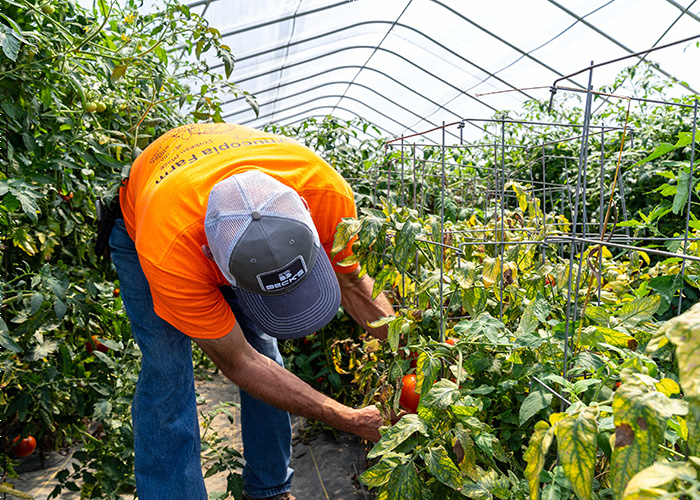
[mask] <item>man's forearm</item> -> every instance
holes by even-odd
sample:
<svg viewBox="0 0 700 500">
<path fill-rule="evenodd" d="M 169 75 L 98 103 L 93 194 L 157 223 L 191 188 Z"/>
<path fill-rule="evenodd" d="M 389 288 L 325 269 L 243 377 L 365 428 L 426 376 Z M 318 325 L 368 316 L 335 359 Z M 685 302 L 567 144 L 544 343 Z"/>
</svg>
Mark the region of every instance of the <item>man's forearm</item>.
<svg viewBox="0 0 700 500">
<path fill-rule="evenodd" d="M 357 410 L 346 406 L 316 391 L 297 377 L 273 361 L 257 352 L 243 338 L 243 343 L 232 333 L 221 339 L 210 340 L 194 339 L 229 379 L 251 395 L 271 405 L 294 414 L 326 423 L 339 430 L 356 434 L 364 438 L 375 441 L 379 440 L 378 427 L 384 424 L 378 411 L 373 407 Z"/>
<path fill-rule="evenodd" d="M 375 337 L 384 340 L 387 336 L 388 327 L 372 328 L 367 324 L 376 321 L 382 317 L 392 316 L 394 312 L 393 308 L 385 294 L 381 293 L 376 299 L 372 300 L 372 292 L 374 284 L 374 280 L 366 275 L 358 279 L 358 272 L 347 274 L 337 274 L 341 289 L 342 294 L 341 303 L 345 310 L 364 328 Z"/>
</svg>

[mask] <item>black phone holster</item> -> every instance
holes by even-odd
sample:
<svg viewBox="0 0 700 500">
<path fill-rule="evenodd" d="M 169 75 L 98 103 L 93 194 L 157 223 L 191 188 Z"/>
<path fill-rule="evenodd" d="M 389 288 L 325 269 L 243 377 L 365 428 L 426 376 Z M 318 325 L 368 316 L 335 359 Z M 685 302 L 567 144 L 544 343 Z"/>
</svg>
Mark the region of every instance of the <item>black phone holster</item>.
<svg viewBox="0 0 700 500">
<path fill-rule="evenodd" d="M 95 246 L 95 252 L 98 257 L 110 258 L 110 253 L 109 238 L 116 219 L 122 218 L 121 208 L 119 201 L 119 197 L 117 194 L 111 201 L 108 206 L 102 198 L 98 198 L 95 203 L 96 211 L 97 235 Z"/>
</svg>

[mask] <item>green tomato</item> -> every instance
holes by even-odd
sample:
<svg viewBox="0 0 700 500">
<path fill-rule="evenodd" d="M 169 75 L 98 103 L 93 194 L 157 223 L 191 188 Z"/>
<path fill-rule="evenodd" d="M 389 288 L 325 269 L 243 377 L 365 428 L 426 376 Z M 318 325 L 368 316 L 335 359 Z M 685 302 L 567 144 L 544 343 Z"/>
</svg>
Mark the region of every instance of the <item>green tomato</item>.
<svg viewBox="0 0 700 500">
<path fill-rule="evenodd" d="M 87 102 L 84 107 L 84 111 L 88 113 L 92 113 L 96 111 L 98 106 L 97 103 L 93 102 Z"/>
<path fill-rule="evenodd" d="M 41 6 L 42 13 L 43 12 L 48 15 L 52 15 L 55 11 L 55 7 L 52 5 L 48 3 Z"/>
<path fill-rule="evenodd" d="M 99 112 L 103 112 L 105 111 L 107 107 L 105 103 L 100 101 L 96 103 L 96 111 Z"/>
</svg>

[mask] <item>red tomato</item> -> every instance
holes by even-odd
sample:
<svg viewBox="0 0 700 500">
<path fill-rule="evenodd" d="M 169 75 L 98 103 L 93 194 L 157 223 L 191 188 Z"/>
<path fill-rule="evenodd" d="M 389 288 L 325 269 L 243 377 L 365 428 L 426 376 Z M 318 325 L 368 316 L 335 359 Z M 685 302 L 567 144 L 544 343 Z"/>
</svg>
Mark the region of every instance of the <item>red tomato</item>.
<svg viewBox="0 0 700 500">
<path fill-rule="evenodd" d="M 120 294 L 120 290 L 119 288 L 115 288 L 113 292 L 113 296 L 116 297 L 118 297 Z"/>
<path fill-rule="evenodd" d="M 455 338 L 448 338 L 445 342 L 451 345 L 455 345 L 459 339 Z"/>
<path fill-rule="evenodd" d="M 548 286 L 554 287 L 555 285 L 555 281 L 553 276 L 551 275 L 547 275 L 545 279 L 545 285 L 550 285 Z"/>
<path fill-rule="evenodd" d="M 98 341 L 98 335 L 92 335 L 91 340 L 86 343 L 86 349 L 88 354 L 92 354 L 93 350 L 96 349 L 101 352 L 106 353 L 109 351 L 109 348 L 105 346 L 105 345 Z"/>
<path fill-rule="evenodd" d="M 13 440 L 11 450 L 14 455 L 21 458 L 30 455 L 35 450 L 36 446 L 36 439 L 30 435 L 20 441 L 20 436 L 18 436 Z"/>
<path fill-rule="evenodd" d="M 399 401 L 400 406 L 410 413 L 416 413 L 419 402 L 420 395 L 415 392 L 416 380 L 416 374 L 407 374 L 402 378 L 403 384 Z"/>
</svg>

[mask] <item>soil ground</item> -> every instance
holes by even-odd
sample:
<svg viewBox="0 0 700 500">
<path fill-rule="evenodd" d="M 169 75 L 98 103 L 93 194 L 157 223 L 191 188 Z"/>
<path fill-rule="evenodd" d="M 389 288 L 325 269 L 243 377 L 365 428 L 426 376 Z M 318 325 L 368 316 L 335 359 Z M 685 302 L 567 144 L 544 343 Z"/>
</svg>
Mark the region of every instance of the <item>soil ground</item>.
<svg viewBox="0 0 700 500">
<path fill-rule="evenodd" d="M 313 432 L 305 419 L 292 415 L 293 433 L 293 449 L 291 466 L 295 471 L 291 493 L 299 500 L 367 500 L 374 497 L 356 481 L 357 475 L 365 470 L 366 445 L 354 436 L 343 433 L 333 433 L 329 431 Z M 30 494 L 37 500 L 46 500 L 56 483 L 55 475 L 72 461 L 71 455 L 53 453 L 44 457 L 43 466 L 40 457 L 36 453 L 23 460 L 17 470 L 21 479 L 9 479 L 16 489 Z M 218 373 L 204 378 L 198 378 L 196 382 L 197 392 L 203 402 L 197 406 L 202 414 L 216 407 L 219 402 L 238 401 L 238 388 Z M 229 439 L 235 449 L 242 452 L 242 447 L 237 409 L 231 408 L 235 420 L 232 426 L 224 415 L 217 416 L 212 422 L 212 427 L 220 436 Z M 209 494 L 226 490 L 226 473 L 220 473 L 205 480 Z M 80 493 L 65 492 L 60 495 L 60 500 L 79 500 Z M 127 495 L 124 499 L 131 499 L 134 495 Z"/>
</svg>

